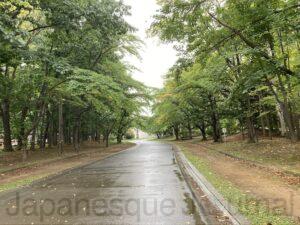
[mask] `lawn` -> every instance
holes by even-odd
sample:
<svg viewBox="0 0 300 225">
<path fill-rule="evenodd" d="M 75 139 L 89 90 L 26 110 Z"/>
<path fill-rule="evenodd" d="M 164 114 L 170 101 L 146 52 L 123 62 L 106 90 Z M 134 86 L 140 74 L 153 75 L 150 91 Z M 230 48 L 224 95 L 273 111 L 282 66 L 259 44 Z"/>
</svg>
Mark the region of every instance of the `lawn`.
<svg viewBox="0 0 300 225">
<path fill-rule="evenodd" d="M 211 149 L 226 153 L 246 160 L 250 160 L 258 163 L 267 165 L 268 166 L 277 167 L 283 170 L 298 174 L 300 175 L 300 143 L 292 143 L 288 140 L 283 138 L 277 138 L 273 140 L 266 140 L 268 139 L 261 140 L 257 143 L 249 143 L 246 141 L 231 141 L 218 144 L 210 142 L 199 143 Z"/>
</svg>

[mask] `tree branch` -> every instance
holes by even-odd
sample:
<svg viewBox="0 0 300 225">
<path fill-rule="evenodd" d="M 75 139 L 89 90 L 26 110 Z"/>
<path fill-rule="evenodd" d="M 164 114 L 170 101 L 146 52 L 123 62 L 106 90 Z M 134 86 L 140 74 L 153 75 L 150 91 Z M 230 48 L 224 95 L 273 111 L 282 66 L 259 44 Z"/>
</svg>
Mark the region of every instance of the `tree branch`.
<svg viewBox="0 0 300 225">
<path fill-rule="evenodd" d="M 47 29 L 56 26 L 54 25 L 44 25 L 46 26 L 42 26 L 34 28 L 28 31 L 29 32 L 33 32 L 44 29 Z"/>
<path fill-rule="evenodd" d="M 275 64 L 277 64 L 267 53 L 260 50 L 258 50 L 259 46 L 244 36 L 241 31 L 231 26 L 217 18 L 216 16 L 209 12 L 208 13 L 208 14 L 211 18 L 224 27 L 228 29 L 241 39 L 243 42 L 251 48 L 259 51 L 259 53 L 261 56 L 269 61 L 275 66 L 282 72 L 285 74 L 291 75 L 295 75 L 295 73 L 289 69 L 286 68 L 282 66 L 278 66 Z"/>
</svg>

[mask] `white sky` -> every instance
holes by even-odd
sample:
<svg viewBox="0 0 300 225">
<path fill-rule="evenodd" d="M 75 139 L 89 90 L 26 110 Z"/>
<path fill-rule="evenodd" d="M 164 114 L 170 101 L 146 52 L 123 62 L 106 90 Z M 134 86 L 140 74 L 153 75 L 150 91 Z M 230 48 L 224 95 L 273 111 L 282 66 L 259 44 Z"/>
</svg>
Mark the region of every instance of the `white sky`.
<svg viewBox="0 0 300 225">
<path fill-rule="evenodd" d="M 137 35 L 140 39 L 144 41 L 145 45 L 140 52 L 142 59 L 143 60 L 139 60 L 134 57 L 127 57 L 126 61 L 138 68 L 141 71 L 134 71 L 133 77 L 148 86 L 160 88 L 163 87 L 163 80 L 162 76 L 166 74 L 168 70 L 175 62 L 177 58 L 176 56 L 176 52 L 171 45 L 161 43 L 157 38 L 147 37 L 146 33 L 151 24 L 153 20 L 152 17 L 156 11 L 160 7 L 156 4 L 156 0 L 124 0 L 125 4 L 129 5 L 133 8 L 131 10 L 132 16 L 127 19 L 130 24 L 138 29 Z"/>
</svg>

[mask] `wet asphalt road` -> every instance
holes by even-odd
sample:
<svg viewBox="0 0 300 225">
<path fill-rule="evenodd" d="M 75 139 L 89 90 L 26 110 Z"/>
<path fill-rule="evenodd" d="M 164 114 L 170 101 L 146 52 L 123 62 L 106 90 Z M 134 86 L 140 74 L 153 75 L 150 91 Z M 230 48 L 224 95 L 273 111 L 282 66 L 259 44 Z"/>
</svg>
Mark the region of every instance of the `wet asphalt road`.
<svg viewBox="0 0 300 225">
<path fill-rule="evenodd" d="M 0 216 L 0 224 L 37 224 L 41 225 L 48 224 L 109 225 L 182 225 L 186 224 L 195 225 L 203 225 L 199 211 L 177 165 L 170 145 L 150 142 L 142 142 L 136 147 L 106 159 L 65 173 L 37 183 L 31 187 L 0 196 L 1 209 Z"/>
</svg>

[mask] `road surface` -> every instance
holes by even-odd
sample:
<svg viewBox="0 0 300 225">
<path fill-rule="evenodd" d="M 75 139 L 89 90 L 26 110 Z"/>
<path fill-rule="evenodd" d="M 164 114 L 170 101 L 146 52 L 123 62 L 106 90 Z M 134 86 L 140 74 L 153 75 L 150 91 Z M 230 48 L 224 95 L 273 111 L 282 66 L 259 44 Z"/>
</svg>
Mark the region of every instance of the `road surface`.
<svg viewBox="0 0 300 225">
<path fill-rule="evenodd" d="M 0 224 L 37 224 L 42 225 L 46 224 L 111 225 L 182 225 L 186 224 L 193 225 L 202 225 L 201 216 L 190 191 L 183 178 L 175 159 L 170 145 L 151 142 L 142 142 L 136 147 L 103 160 L 62 174 L 37 183 L 29 187 L 0 196 L 1 203 Z"/>
</svg>

